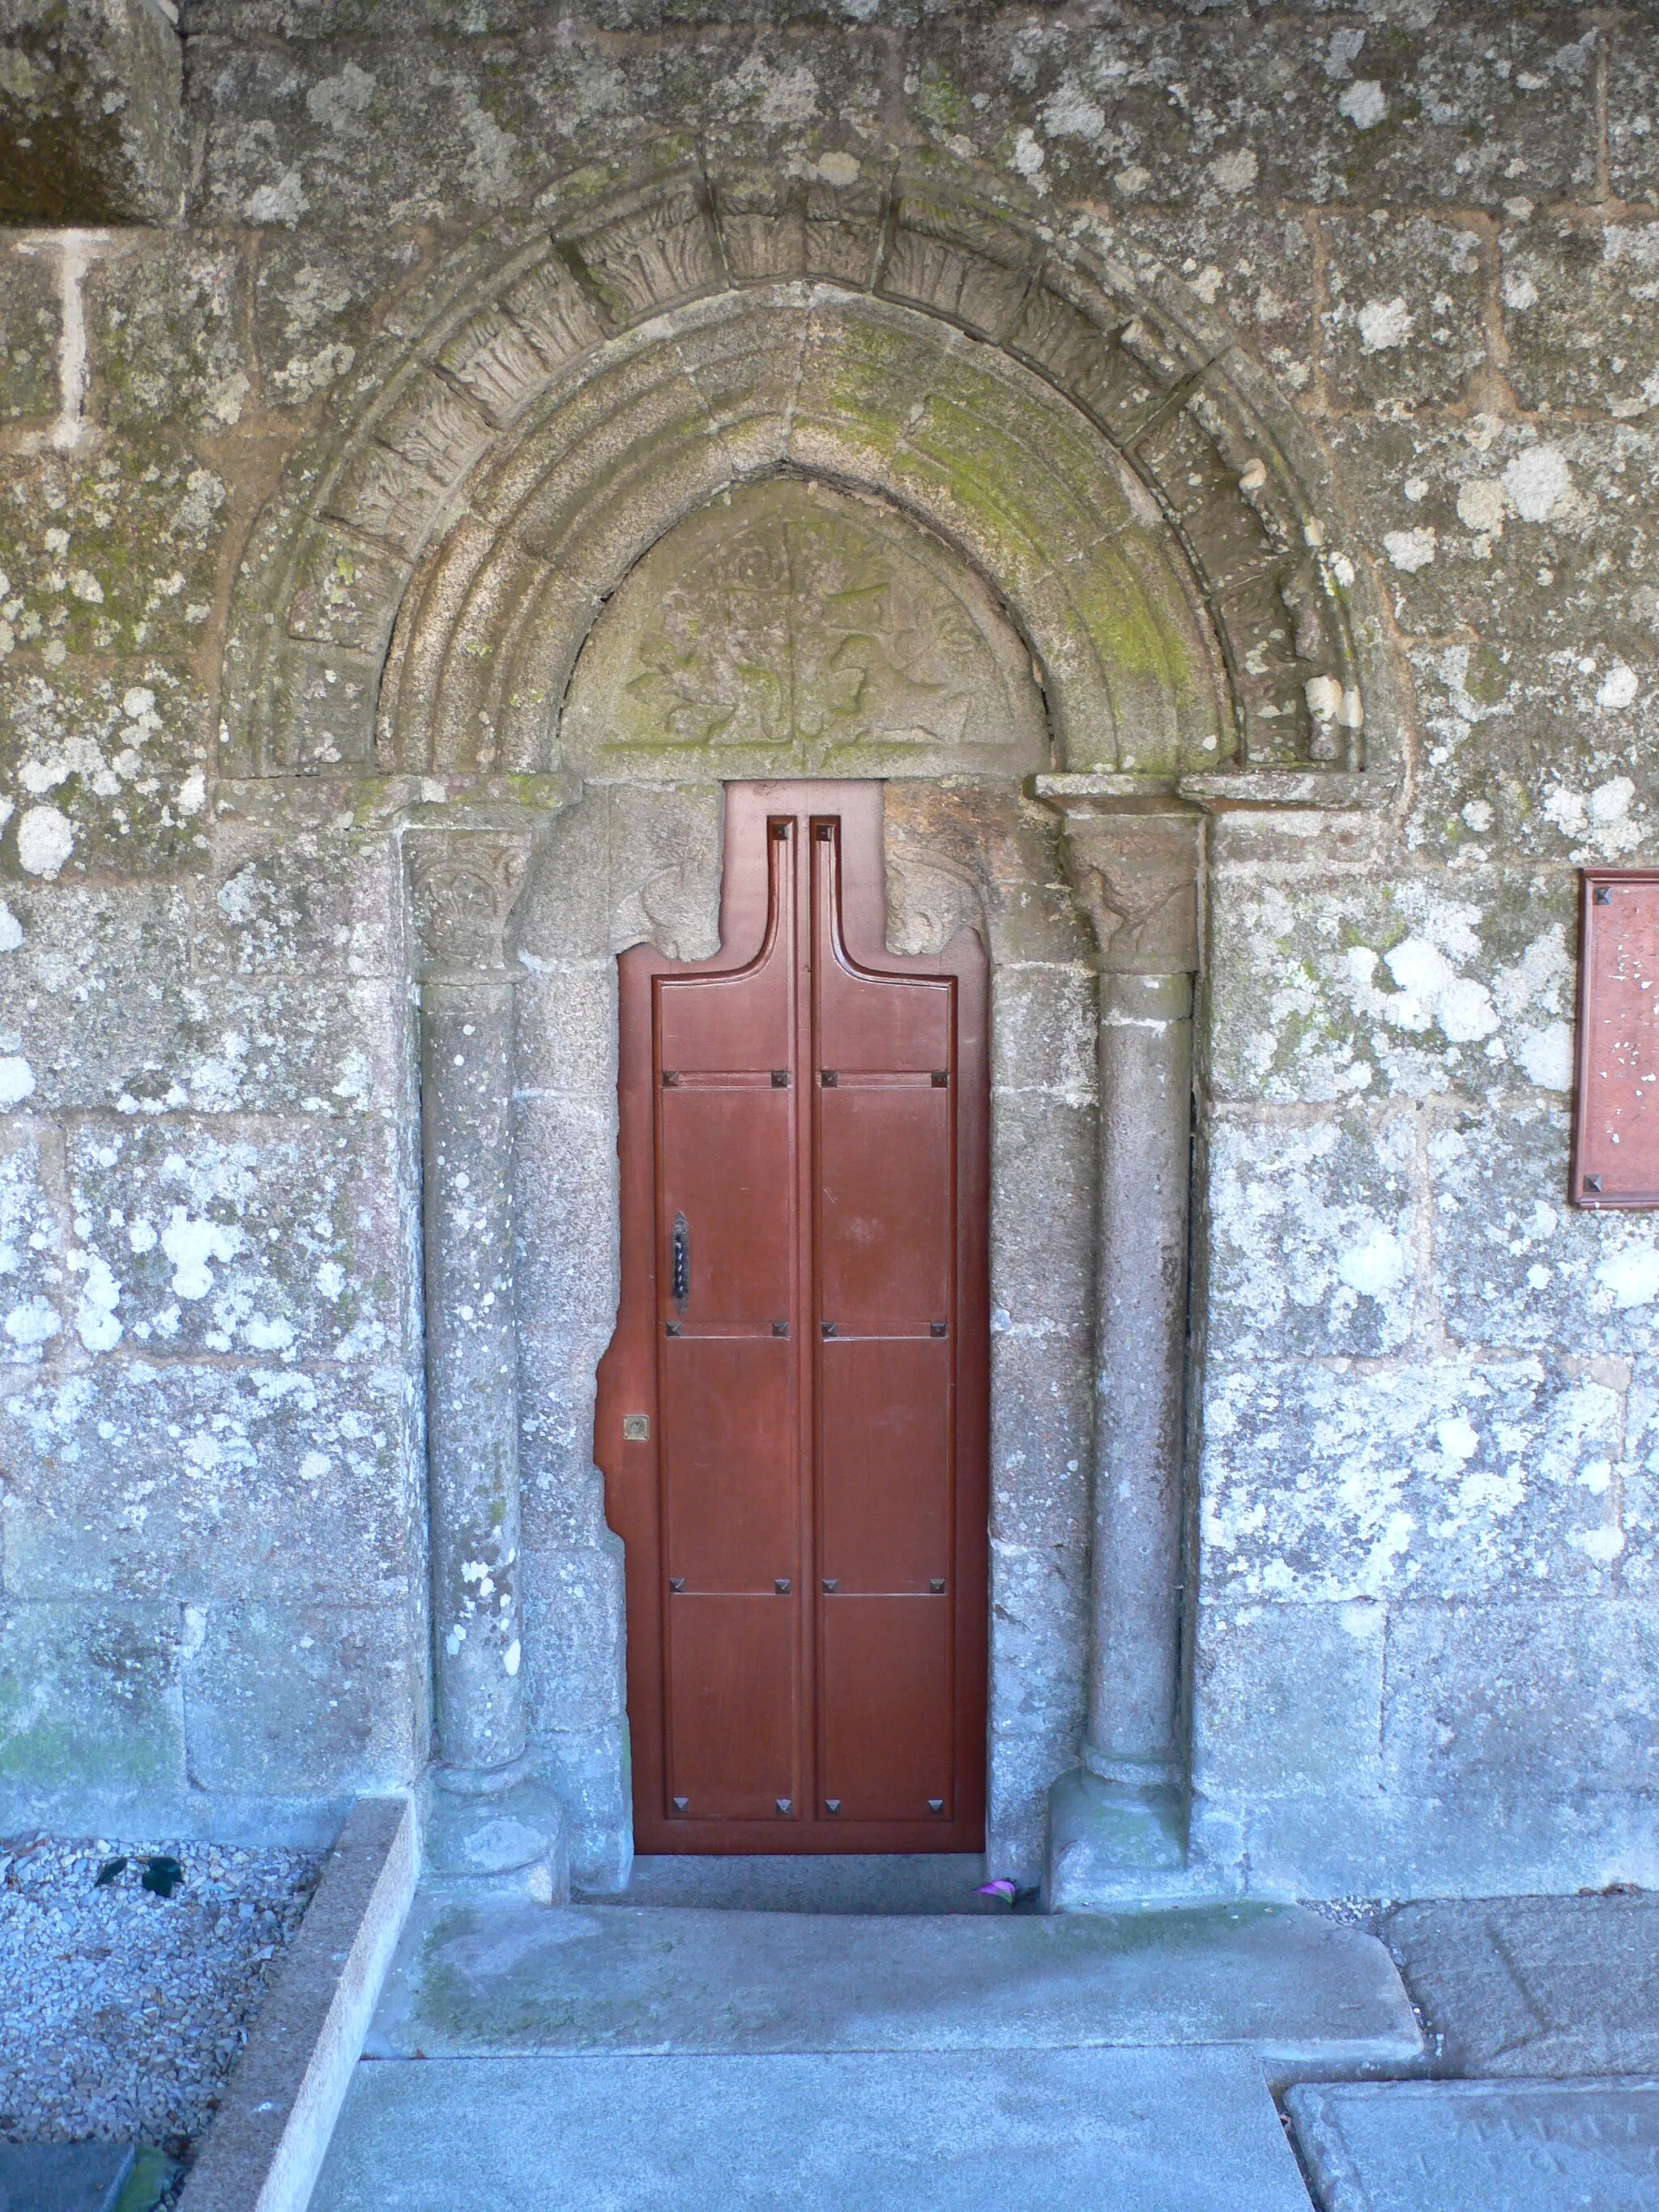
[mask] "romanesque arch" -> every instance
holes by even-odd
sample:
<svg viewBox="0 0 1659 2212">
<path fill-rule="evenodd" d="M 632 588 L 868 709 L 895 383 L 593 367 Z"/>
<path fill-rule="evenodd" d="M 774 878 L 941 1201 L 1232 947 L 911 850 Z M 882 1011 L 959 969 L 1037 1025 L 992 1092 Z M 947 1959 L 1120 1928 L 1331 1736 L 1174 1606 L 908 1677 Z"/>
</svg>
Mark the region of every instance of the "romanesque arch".
<svg viewBox="0 0 1659 2212">
<path fill-rule="evenodd" d="M 1089 247 L 963 180 L 899 172 L 877 178 L 832 156 L 833 176 L 801 179 L 701 167 L 606 194 L 579 181 L 502 251 L 468 252 L 370 367 L 325 461 L 255 532 L 233 615 L 225 772 L 257 775 L 340 768 L 528 773 L 552 766 L 562 686 L 597 606 L 664 529 L 728 485 L 790 467 L 890 498 L 957 544 L 1013 605 L 1043 673 L 1064 767 L 1203 774 L 1231 767 L 1349 772 L 1363 765 L 1363 694 L 1350 603 L 1353 571 L 1332 550 L 1288 414 L 1192 301 L 1176 307 Z"/>
<path fill-rule="evenodd" d="M 708 854 L 720 776 L 830 772 L 887 777 L 896 948 L 973 921 L 1003 966 L 1089 971 L 1097 1055 L 1082 1088 L 1060 1047 L 1033 1046 L 1034 1089 L 1093 1133 L 1039 1203 L 1079 1248 L 1066 1258 L 1069 1327 L 1005 1331 L 1001 1409 L 1063 1413 L 1071 1488 L 1055 1506 L 1068 1613 L 1051 1636 L 1034 1596 L 993 1656 L 993 1775 L 1012 1862 L 1031 1869 L 1053 1785 L 1052 1895 L 1081 1902 L 1122 1866 L 1166 1875 L 1183 1851 L 1180 1595 L 1190 1072 L 1203 810 L 1216 805 L 1352 806 L 1387 777 L 1387 682 L 1354 570 L 1332 545 L 1291 416 L 1197 307 L 967 179 L 829 158 L 806 178 L 701 165 L 549 194 L 544 222 L 468 249 L 369 363 L 326 459 L 272 503 L 251 541 L 230 629 L 222 786 L 368 778 L 388 798 L 408 854 L 422 983 L 428 1388 L 439 1736 L 462 1805 L 527 1788 L 524 1679 L 538 1663 L 522 1602 L 514 1159 L 516 958 L 509 928 L 611 834 L 601 814 L 633 785 L 676 787 L 629 884 L 591 895 L 587 1049 L 603 1060 L 609 958 L 644 934 L 679 952 L 711 950 Z M 557 1815 L 520 1796 L 518 1815 L 434 1823 L 439 1860 L 477 1866 Z M 1046 839 L 1052 861 L 1027 868 L 1035 908 L 1069 878 L 1035 961 L 1008 927 L 1007 855 Z M 572 1617 L 614 1612 L 618 1577 L 589 1496 Z M 626 1863 L 620 1755 L 580 1783 L 617 1847 L 585 1846 L 589 1875 Z M 603 1308 L 611 1190 L 603 1131 L 586 1173 L 590 1292 Z M 789 708 L 769 715 L 731 672 L 758 661 Z M 825 630 L 840 574 L 866 604 Z M 994 1176 L 1039 1173 L 1008 1139 Z M 579 1330 L 556 1356 L 592 1376 Z M 757 654 L 734 629 L 752 618 L 772 641 Z"/>
</svg>

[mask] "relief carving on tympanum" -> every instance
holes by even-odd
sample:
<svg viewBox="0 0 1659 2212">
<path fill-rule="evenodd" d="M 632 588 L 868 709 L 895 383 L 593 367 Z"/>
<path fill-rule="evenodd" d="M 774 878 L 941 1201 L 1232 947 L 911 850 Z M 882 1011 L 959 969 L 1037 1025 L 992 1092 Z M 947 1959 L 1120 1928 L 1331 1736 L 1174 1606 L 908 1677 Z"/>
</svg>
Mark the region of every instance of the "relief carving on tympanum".
<svg viewBox="0 0 1659 2212">
<path fill-rule="evenodd" d="M 561 729 L 568 763 L 639 770 L 654 756 L 679 776 L 702 757 L 713 775 L 981 772 L 1015 773 L 1042 768 L 1048 754 L 1043 714 L 1024 648 L 980 580 L 937 541 L 883 505 L 797 479 L 773 479 L 744 488 L 682 523 L 647 555 L 599 619 L 574 674 Z"/>
</svg>

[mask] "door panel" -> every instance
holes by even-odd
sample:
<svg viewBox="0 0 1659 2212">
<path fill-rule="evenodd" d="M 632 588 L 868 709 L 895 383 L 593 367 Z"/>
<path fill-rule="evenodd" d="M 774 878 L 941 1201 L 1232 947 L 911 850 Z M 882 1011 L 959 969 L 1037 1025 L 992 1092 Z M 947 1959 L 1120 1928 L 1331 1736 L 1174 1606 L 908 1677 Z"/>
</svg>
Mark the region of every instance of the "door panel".
<svg viewBox="0 0 1659 2212">
<path fill-rule="evenodd" d="M 799 1607 L 796 1595 L 730 1596 L 672 1595 L 667 1605 L 668 1803 L 660 1809 L 665 1818 L 694 1823 L 762 1819 L 774 1823 L 799 1813 L 799 1719 L 793 1661 Z M 787 1812 L 780 1814 L 778 1800 L 788 1801 Z M 690 1848 L 709 1849 L 707 1840 Z"/>
<path fill-rule="evenodd" d="M 765 1324 L 788 1318 L 793 1297 L 793 1127 L 789 1093 L 769 1087 L 765 1088 L 664 1088 L 661 1091 L 659 1155 L 661 1261 L 659 1266 L 661 1318 L 695 1327 L 732 1323 Z M 675 1297 L 673 1246 L 676 1221 L 682 1221 L 687 1294 L 683 1304 Z"/>
<path fill-rule="evenodd" d="M 953 1252 L 950 1093 L 931 1088 L 820 1088 L 818 1143 L 820 1167 L 819 1258 L 821 1317 L 842 1334 L 921 1329 L 948 1322 Z"/>
<path fill-rule="evenodd" d="M 950 1674 L 950 1607 L 945 1596 L 836 1595 L 823 1601 L 821 1790 L 825 1816 L 844 1820 L 925 1822 L 945 1828 L 953 1814 Z M 839 1814 L 826 1811 L 837 1800 Z"/>
<path fill-rule="evenodd" d="M 887 956 L 878 785 L 728 786 L 721 952 L 709 963 L 672 963 L 647 945 L 623 957 L 620 1100 L 624 1272 L 617 1331 L 601 1367 L 596 1446 L 612 1523 L 625 1543 L 636 1843 L 641 1850 L 974 1850 L 983 1841 L 988 1376 L 986 965 L 978 940 L 964 934 L 939 958 L 896 961 Z"/>
<path fill-rule="evenodd" d="M 823 1344 L 820 1365 L 820 1570 L 845 1593 L 927 1593 L 933 1581 L 947 1582 L 952 1569 L 950 1343 L 925 1336 L 899 1340 L 838 1340 Z"/>
<path fill-rule="evenodd" d="M 772 1592 L 776 1578 L 799 1576 L 799 1516 L 792 1346 L 768 1338 L 682 1338 L 664 1343 L 661 1379 L 665 1571 L 693 1592 Z"/>
</svg>

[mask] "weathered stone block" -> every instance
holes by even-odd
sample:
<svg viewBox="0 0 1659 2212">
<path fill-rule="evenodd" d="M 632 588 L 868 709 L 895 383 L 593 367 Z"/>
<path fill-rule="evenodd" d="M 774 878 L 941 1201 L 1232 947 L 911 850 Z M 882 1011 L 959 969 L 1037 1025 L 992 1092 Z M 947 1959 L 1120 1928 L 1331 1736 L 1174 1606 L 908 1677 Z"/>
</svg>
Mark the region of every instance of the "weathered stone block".
<svg viewBox="0 0 1659 2212">
<path fill-rule="evenodd" d="M 21 657 L 0 672 L 0 713 L 9 726 L 19 802 L 0 856 L 7 872 L 50 883 L 107 874 L 168 873 L 199 867 L 204 852 L 205 769 L 212 753 L 206 707 L 199 694 L 151 664 L 149 682 L 131 684 L 90 672 L 83 660 L 31 669 Z M 72 638 L 89 652 L 119 621 L 105 618 L 102 596 L 90 607 L 81 602 L 54 641 Z M 102 591 L 94 574 L 70 565 L 56 572 L 56 586 L 66 598 Z"/>
<path fill-rule="evenodd" d="M 1464 1362 L 1425 1359 L 1396 1370 L 1259 1363 L 1238 1370 L 1213 1365 L 1205 1384 L 1201 1508 L 1202 1585 L 1219 1601 L 1247 1597 L 1330 1602 L 1403 1595 L 1496 1600 L 1518 1585 L 1564 1597 L 1608 1590 L 1623 1540 L 1611 1473 L 1619 1454 L 1623 1393 L 1613 1384 L 1540 1357 Z"/>
<path fill-rule="evenodd" d="M 1165 200 L 1206 210 L 1256 193 L 1271 199 L 1490 203 L 1518 188 L 1563 198 L 1594 187 L 1597 33 L 1570 13 L 1448 21 L 1330 26 L 1321 15 L 1232 19 L 1210 10 L 1200 17 L 1126 17 L 1032 33 L 1018 18 L 943 22 L 930 18 L 914 35 L 919 109 L 943 142 L 1041 177 L 1050 190 L 1111 201 Z"/>
<path fill-rule="evenodd" d="M 997 1540 L 991 1546 L 992 1614 L 992 1737 L 995 1742 L 1008 1735 L 1042 1740 L 1054 1759 L 1048 1780 L 1069 1763 L 1062 1748 L 1077 1741 L 1083 1717 L 1083 1668 L 1088 1638 L 1086 1563 L 1045 1546 L 1029 1548 Z"/>
<path fill-rule="evenodd" d="M 992 1337 L 991 1534 L 1000 1543 L 1035 1551 L 1046 1547 L 1056 1554 L 1079 1560 L 1086 1553 L 1094 1406 L 1091 1331 L 1085 1322 L 1070 1330 L 1043 1327 L 1030 1334 L 1000 1328 Z"/>
<path fill-rule="evenodd" d="M 248 308 L 246 274 L 241 251 L 200 238 L 145 239 L 137 249 L 94 260 L 84 282 L 95 407 L 109 428 L 140 440 L 164 423 L 212 436 L 239 424 L 252 392 L 252 368 L 245 342 Z"/>
<path fill-rule="evenodd" d="M 407 1784 L 417 1767 L 414 1727 L 422 1705 L 408 1621 L 403 1612 L 362 1608 L 337 1602 L 301 1606 L 225 1602 L 189 1617 L 182 1672 L 185 1748 L 190 1783 L 198 1789 L 281 1794 L 368 1794 Z"/>
<path fill-rule="evenodd" d="M 1650 1349 L 1659 1317 L 1659 1255 L 1651 1223 L 1641 1214 L 1588 1212 L 1567 1203 L 1570 1118 L 1565 1098 L 1525 1102 L 1485 1113 L 1463 1112 L 1429 1138 L 1428 1162 L 1434 1200 L 1436 1271 L 1440 1304 L 1449 1334 L 1472 1346 L 1571 1347 L 1583 1355 Z M 1565 1023 L 1554 1065 L 1541 1071 L 1559 1079 L 1552 1087 L 1565 1092 L 1571 1081 Z"/>
<path fill-rule="evenodd" d="M 1091 967 L 1025 963 L 999 964 L 993 981 L 992 1083 L 998 1096 L 1031 1093 L 1054 1097 L 1073 1107 L 1091 1103 L 1096 1096 L 1097 979 Z"/>
<path fill-rule="evenodd" d="M 0 252 L 0 420 L 10 422 L 54 416 L 59 407 L 58 348 L 61 328 L 61 296 L 57 258 L 44 243 L 9 242 Z"/>
<path fill-rule="evenodd" d="M 264 733 L 265 773 L 326 769 L 346 763 L 360 769 L 373 758 L 374 718 L 380 669 L 378 655 L 294 639 L 273 649 L 268 686 L 267 726 Z M 384 611 L 388 629 L 392 611 Z"/>
<path fill-rule="evenodd" d="M 546 1551 L 590 1547 L 599 1542 L 604 1527 L 603 1482 L 593 1463 L 596 1370 L 613 1331 L 609 1317 L 601 1326 L 586 1329 L 523 1328 L 520 1341 L 521 1402 L 520 1443 L 525 1548 Z"/>
<path fill-rule="evenodd" d="M 613 959 L 539 961 L 532 953 L 523 963 L 529 970 L 515 991 L 516 1027 L 515 1075 L 524 1093 L 578 1093 L 599 1098 L 614 1097 L 617 1077 L 617 971 Z"/>
<path fill-rule="evenodd" d="M 125 1091 L 128 1070 L 141 1064 L 165 1007 L 176 1005 L 186 975 L 183 893 L 156 885 L 89 888 L 67 885 L 50 890 L 9 890 L 8 912 L 21 933 L 21 943 L 3 956 L 7 990 L 6 1080 L 15 1102 L 28 1101 L 33 1111 L 110 1104 Z"/>
<path fill-rule="evenodd" d="M 994 1306 L 1023 1326 L 1048 1322 L 1065 1327 L 1083 1327 L 1089 1316 L 1093 1273 L 1088 1219 L 1094 1196 L 1097 1162 L 1097 1122 L 1093 1108 L 1032 1092 L 998 1092 L 993 1100 L 991 1296 Z M 1078 1224 L 1075 1237 L 1056 1238 L 1056 1219 Z"/>
<path fill-rule="evenodd" d="M 584 1729 L 556 1731 L 538 1738 L 534 1747 L 535 1763 L 556 1792 L 568 1823 L 571 1881 L 578 1889 L 611 1895 L 626 1887 L 633 1860 L 633 1811 L 628 1725 L 624 1718 Z"/>
<path fill-rule="evenodd" d="M 580 1730 L 617 1721 L 624 1713 L 624 1626 L 622 1547 L 613 1537 L 604 1548 L 525 1553 L 523 1583 L 528 1676 L 526 1696 L 533 1734 Z"/>
<path fill-rule="evenodd" d="M 59 1143 L 48 1126 L 17 1115 L 0 1115 L 0 1365 L 30 1366 L 57 1348 L 64 1327 L 65 1230 Z"/>
<path fill-rule="evenodd" d="M 192 967 L 198 974 L 259 975 L 325 974 L 398 979 L 409 973 L 399 856 L 385 831 L 296 830 L 281 835 L 264 823 L 222 818 L 215 826 L 211 874 L 200 896 L 191 945 Z"/>
<path fill-rule="evenodd" d="M 1410 1335 L 1419 1289 L 1414 1248 L 1419 1212 L 1413 1187 L 1418 1124 L 1410 1114 L 1371 1118 L 1353 1114 L 1310 1125 L 1219 1120 L 1210 1126 L 1206 1175 L 1209 1343 L 1218 1358 L 1340 1352 L 1372 1355 L 1401 1349 Z"/>
<path fill-rule="evenodd" d="M 179 1785 L 185 1778 L 179 1680 L 179 1611 L 175 1606 L 155 1603 L 9 1603 L 0 1609 L 0 1780 L 36 1790 Z"/>
<path fill-rule="evenodd" d="M 1328 243 L 1329 306 L 1322 315 L 1326 372 L 1334 396 L 1343 407 L 1444 404 L 1457 400 L 1487 356 L 1482 301 L 1484 237 L 1478 230 L 1421 216 L 1395 218 L 1381 210 L 1365 217 L 1322 217 Z"/>
<path fill-rule="evenodd" d="M 158 701 L 193 698 L 198 691 L 189 660 L 211 615 L 228 495 L 223 477 L 185 441 L 170 435 L 150 445 L 143 467 L 124 468 L 121 450 L 101 441 L 72 451 L 0 455 L 0 495 L 24 520 L 4 534 L 7 594 L 0 599 L 0 617 L 17 655 L 13 676 L 34 678 L 70 696 L 120 701 L 131 688 L 148 688 Z M 81 667 L 78 656 L 116 653 L 145 656 L 119 670 L 99 660 Z"/>
<path fill-rule="evenodd" d="M 288 616 L 291 636 L 376 659 L 384 653 L 409 574 L 409 554 L 416 550 L 440 500 L 434 487 L 422 491 L 420 514 L 410 520 L 397 504 L 403 489 L 400 481 L 388 484 L 377 477 L 372 489 L 345 489 L 353 505 L 351 530 L 319 525 L 301 554 Z M 385 532 L 399 550 L 384 549 L 360 532 Z M 408 465 L 394 455 L 386 464 L 389 471 L 401 471 Z"/>
<path fill-rule="evenodd" d="M 1609 35 L 1607 126 L 1611 191 L 1625 201 L 1659 203 L 1659 40 L 1651 23 L 1633 15 L 1621 21 Z"/>
<path fill-rule="evenodd" d="M 386 1367 L 362 1376 L 267 1368 L 228 1369 L 124 1358 L 14 1389 L 0 1405 L 0 1431 L 9 1478 L 4 1508 L 6 1589 L 23 1599 L 168 1598 L 195 1605 L 252 1595 L 343 1606 L 408 1601 L 419 1557 L 416 1513 L 424 1472 L 414 1465 L 410 1379 Z"/>
<path fill-rule="evenodd" d="M 1194 1728 L 1194 1784 L 1206 1794 L 1279 1796 L 1372 1789 L 1377 1787 L 1388 1607 L 1379 1603 L 1216 1605 L 1204 1609 L 1199 1638 Z"/>
<path fill-rule="evenodd" d="M 520 1099 L 515 1117 L 518 1206 L 518 1291 L 520 1312 L 527 1328 L 599 1328 L 613 1322 L 617 1297 L 616 1110 L 614 1097 L 544 1097 Z"/>
<path fill-rule="evenodd" d="M 398 1352 L 401 1247 L 395 1134 L 380 1121 L 299 1123 L 201 1121 L 170 1115 L 158 1121 L 80 1123 L 69 1136 L 69 1190 L 79 1243 L 70 1263 L 78 1301 L 73 1327 L 88 1350 L 106 1351 L 125 1338 L 156 1352 L 247 1354 L 292 1362 L 323 1358 L 374 1365 Z"/>
<path fill-rule="evenodd" d="M 111 0 L 96 9 L 66 5 L 63 0 L 14 0 L 7 11 L 0 100 L 0 222 L 88 226 L 122 222 L 176 222 L 182 210 L 187 160 L 182 102 L 181 47 L 177 31 L 161 9 L 144 0 Z"/>
<path fill-rule="evenodd" d="M 1327 1103 L 1362 1095 L 1427 1097 L 1445 1092 L 1499 1094 L 1530 1086 L 1529 1067 L 1549 1064 L 1572 986 L 1573 888 L 1570 878 L 1470 870 L 1455 877 L 1401 876 L 1390 884 L 1302 873 L 1283 883 L 1218 872 L 1212 890 L 1212 1083 L 1222 1099 Z"/>
<path fill-rule="evenodd" d="M 1650 1790 L 1659 1760 L 1659 1710 L 1655 1709 L 1659 1632 L 1650 1606 L 1626 1601 L 1553 1602 L 1514 1597 L 1475 1606 L 1412 1604 L 1398 1608 L 1391 1618 L 1382 1749 L 1388 1787 L 1439 1797 L 1560 1800 L 1582 1790 Z"/>
<path fill-rule="evenodd" d="M 1659 266 L 1659 226 L 1650 222 L 1605 223 L 1567 217 L 1540 216 L 1506 227 L 1500 240 L 1503 303 L 1510 378 L 1526 407 L 1577 410 L 1597 403 L 1619 419 L 1634 419 L 1659 405 L 1659 384 L 1653 380 L 1652 365 L 1659 342 L 1659 313 L 1654 306 Z"/>
</svg>

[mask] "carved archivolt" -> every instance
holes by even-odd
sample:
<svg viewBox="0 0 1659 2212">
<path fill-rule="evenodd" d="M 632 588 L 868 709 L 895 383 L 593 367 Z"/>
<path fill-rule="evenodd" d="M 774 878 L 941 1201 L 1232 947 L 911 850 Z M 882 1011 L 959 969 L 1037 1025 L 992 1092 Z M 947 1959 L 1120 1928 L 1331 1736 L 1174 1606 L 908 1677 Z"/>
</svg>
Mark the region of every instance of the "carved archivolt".
<svg viewBox="0 0 1659 2212">
<path fill-rule="evenodd" d="M 251 546 L 228 656 L 228 774 L 368 768 L 465 774 L 550 770 L 568 757 L 559 720 L 572 670 L 599 606 L 670 528 L 738 487 L 791 472 L 886 501 L 952 546 L 1009 606 L 1042 676 L 1059 766 L 1164 775 L 1262 767 L 1328 772 L 1360 767 L 1361 690 L 1346 601 L 1353 572 L 1326 547 L 1320 518 L 1285 450 L 1296 438 L 1261 380 L 1169 285 L 1156 297 L 1098 251 L 983 190 L 848 164 L 845 185 L 713 166 L 559 210 L 481 273 L 474 250 L 465 284 L 372 370 L 362 402 L 299 506 L 276 501 Z M 821 668 L 813 706 L 833 720 L 834 675 Z M 899 744 L 940 734 L 922 713 Z M 866 666 L 864 697 L 898 696 Z"/>
</svg>

